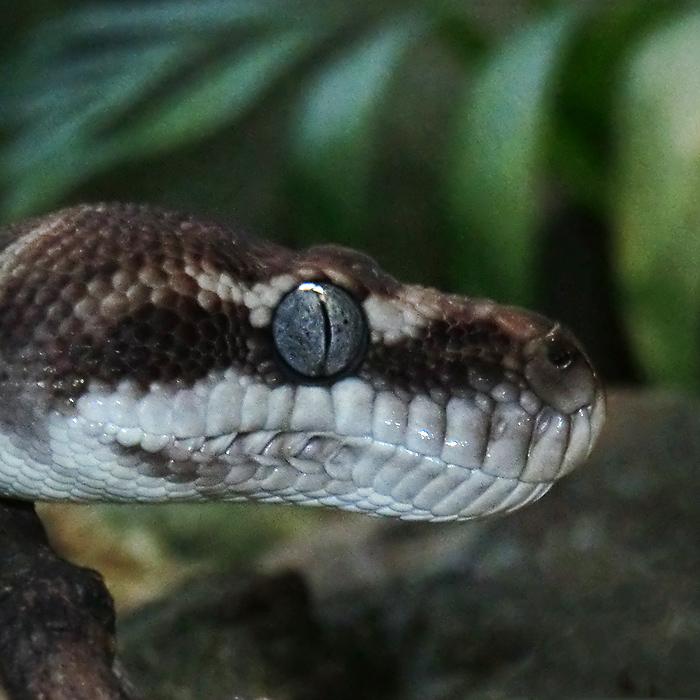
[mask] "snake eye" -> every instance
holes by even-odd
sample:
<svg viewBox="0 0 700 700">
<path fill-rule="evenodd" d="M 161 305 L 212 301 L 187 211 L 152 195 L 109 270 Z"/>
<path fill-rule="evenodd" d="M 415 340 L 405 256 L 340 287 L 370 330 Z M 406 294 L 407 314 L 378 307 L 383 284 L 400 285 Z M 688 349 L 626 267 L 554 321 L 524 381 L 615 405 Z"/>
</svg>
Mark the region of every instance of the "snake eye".
<svg viewBox="0 0 700 700">
<path fill-rule="evenodd" d="M 326 282 L 305 282 L 289 292 L 281 301 L 276 310 L 272 322 L 272 335 L 278 355 L 285 367 L 295 374 L 312 381 L 322 382 L 349 372 L 356 368 L 364 357 L 367 348 L 368 332 L 365 317 L 359 305 L 351 295 L 336 285 Z"/>
<path fill-rule="evenodd" d="M 571 334 L 557 326 L 548 333 L 529 342 L 525 349 L 525 377 L 536 394 L 552 407 L 564 413 L 569 414 L 593 402 L 596 391 L 596 381 L 593 369 Z"/>
</svg>

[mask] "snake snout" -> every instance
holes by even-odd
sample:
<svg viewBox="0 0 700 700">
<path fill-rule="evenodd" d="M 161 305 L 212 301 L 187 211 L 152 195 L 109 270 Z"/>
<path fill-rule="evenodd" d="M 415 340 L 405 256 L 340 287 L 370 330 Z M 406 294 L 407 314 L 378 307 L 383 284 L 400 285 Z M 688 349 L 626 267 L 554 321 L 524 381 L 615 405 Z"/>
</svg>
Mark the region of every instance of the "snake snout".
<svg viewBox="0 0 700 700">
<path fill-rule="evenodd" d="M 520 477 L 524 482 L 551 482 L 572 471 L 588 457 L 599 435 L 605 417 L 605 398 L 601 383 L 590 361 L 572 334 L 558 324 L 554 324 L 547 332 L 531 339 L 524 346 L 524 376 L 530 388 L 545 404 L 537 416 L 528 448 L 526 466 Z"/>
<path fill-rule="evenodd" d="M 532 389 L 545 403 L 563 414 L 572 414 L 586 406 L 592 406 L 596 398 L 599 382 L 591 364 L 572 334 L 557 324 L 545 334 L 528 341 L 524 348 L 525 369 L 524 374 Z"/>
</svg>

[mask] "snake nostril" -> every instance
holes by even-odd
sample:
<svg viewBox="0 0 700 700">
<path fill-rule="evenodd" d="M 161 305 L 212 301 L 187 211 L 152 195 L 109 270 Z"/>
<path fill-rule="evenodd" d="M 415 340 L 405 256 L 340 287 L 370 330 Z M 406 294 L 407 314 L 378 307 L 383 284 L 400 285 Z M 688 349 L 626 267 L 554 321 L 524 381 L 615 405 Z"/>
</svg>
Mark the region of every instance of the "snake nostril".
<svg viewBox="0 0 700 700">
<path fill-rule="evenodd" d="M 555 326 L 547 335 L 535 338 L 528 343 L 525 350 L 526 365 L 525 370 L 525 377 L 533 391 L 546 403 L 565 414 L 569 414 L 593 402 L 596 394 L 597 380 L 592 367 L 569 332 Z"/>
<path fill-rule="evenodd" d="M 554 367 L 559 370 L 564 370 L 569 368 L 574 363 L 575 355 L 571 348 L 566 345 L 557 338 L 552 338 L 547 342 L 546 353 L 547 358 Z"/>
</svg>

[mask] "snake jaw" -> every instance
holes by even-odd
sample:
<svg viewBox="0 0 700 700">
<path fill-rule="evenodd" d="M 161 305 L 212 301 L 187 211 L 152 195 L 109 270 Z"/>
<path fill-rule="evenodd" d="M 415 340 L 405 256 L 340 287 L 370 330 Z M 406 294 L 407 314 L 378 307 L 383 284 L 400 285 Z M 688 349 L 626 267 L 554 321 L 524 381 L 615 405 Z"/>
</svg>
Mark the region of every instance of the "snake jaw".
<svg viewBox="0 0 700 700">
<path fill-rule="evenodd" d="M 605 398 L 603 389 L 593 367 L 582 349 L 571 333 L 555 323 L 547 332 L 538 335 L 527 342 L 524 347 L 525 368 L 523 374 L 533 392 L 539 396 L 546 406 L 538 417 L 538 421 L 528 453 L 528 466 L 521 477 L 526 480 L 554 480 L 566 475 L 582 464 L 589 455 L 598 439 L 605 417 Z"/>
</svg>

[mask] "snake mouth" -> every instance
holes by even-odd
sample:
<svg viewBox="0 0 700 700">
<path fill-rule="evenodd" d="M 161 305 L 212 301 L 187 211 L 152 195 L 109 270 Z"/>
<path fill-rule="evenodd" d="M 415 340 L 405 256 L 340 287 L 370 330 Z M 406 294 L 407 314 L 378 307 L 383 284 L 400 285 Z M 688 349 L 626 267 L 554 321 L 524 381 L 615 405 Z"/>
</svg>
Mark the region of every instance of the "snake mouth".
<svg viewBox="0 0 700 700">
<path fill-rule="evenodd" d="M 146 394 L 134 383 L 124 382 L 115 389 L 96 384 L 76 402 L 73 413 L 51 412 L 47 428 L 52 448 L 60 456 L 72 448 L 74 461 L 52 461 L 53 473 L 41 483 L 49 498 L 81 500 L 161 500 L 244 499 L 331 506 L 347 510 L 421 520 L 467 520 L 513 511 L 544 495 L 553 482 L 583 462 L 597 439 L 604 416 L 604 396 L 598 389 L 590 402 L 568 413 L 551 406 L 528 387 L 518 389 L 514 381 L 502 381 L 481 392 L 472 388 L 457 395 L 401 395 L 354 376 L 326 386 L 270 388 L 238 376 L 216 375 L 192 388 L 152 387 Z M 75 463 L 82 468 L 78 485 L 74 484 Z M 485 389 L 487 377 L 475 377 Z"/>
<path fill-rule="evenodd" d="M 599 436 L 605 418 L 605 399 L 602 391 L 598 391 L 591 404 L 582 407 L 570 414 L 561 413 L 549 407 L 543 408 L 537 416 L 527 451 L 526 465 L 518 478 L 523 481 L 540 483 L 553 482 L 573 471 L 584 462 L 591 452 Z"/>
<path fill-rule="evenodd" d="M 228 452 L 243 455 L 259 452 L 244 469 L 238 468 L 237 491 L 247 497 L 270 502 L 329 506 L 350 511 L 401 518 L 407 520 L 448 521 L 479 519 L 513 511 L 538 499 L 550 489 L 551 483 L 530 483 L 518 479 L 493 476 L 476 467 L 469 468 L 418 453 L 403 446 L 381 442 L 368 437 L 341 438 L 333 434 L 312 434 L 283 432 L 238 436 Z"/>
<path fill-rule="evenodd" d="M 242 455 L 254 454 L 259 467 L 249 486 L 265 493 L 264 500 L 328 505 L 347 510 L 418 520 L 467 520 L 511 512 L 543 496 L 557 479 L 580 465 L 589 454 L 597 438 L 604 418 L 604 397 L 600 390 L 591 405 L 565 415 L 524 395 L 519 402 L 497 402 L 480 394 L 477 400 L 451 399 L 444 408 L 427 397 L 416 397 L 404 409 L 380 394 L 373 398 L 374 435 L 345 435 L 334 432 L 272 432 L 238 437 L 227 453 Z M 344 390 L 358 392 L 363 388 L 354 380 L 349 380 Z M 279 468 L 282 460 L 289 468 Z"/>
<path fill-rule="evenodd" d="M 418 412 L 415 425 L 431 426 L 429 431 L 413 430 L 410 420 L 405 434 L 404 443 L 409 449 L 439 458 L 446 464 L 482 471 L 491 476 L 535 484 L 539 483 L 550 484 L 574 470 L 585 461 L 597 440 L 605 417 L 605 399 L 602 389 L 598 389 L 589 403 L 567 414 L 544 402 L 530 390 L 507 393 L 498 388 L 489 395 L 478 393 L 470 397 L 452 397 L 443 409 L 426 397 L 414 399 L 410 407 L 420 406 L 420 412 L 409 409 L 409 416 Z M 429 442 L 437 436 L 441 438 L 438 449 Z M 423 445 L 417 436 L 423 436 Z"/>
</svg>

